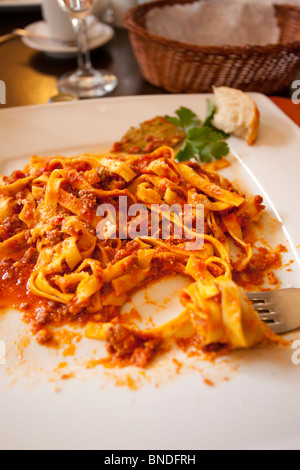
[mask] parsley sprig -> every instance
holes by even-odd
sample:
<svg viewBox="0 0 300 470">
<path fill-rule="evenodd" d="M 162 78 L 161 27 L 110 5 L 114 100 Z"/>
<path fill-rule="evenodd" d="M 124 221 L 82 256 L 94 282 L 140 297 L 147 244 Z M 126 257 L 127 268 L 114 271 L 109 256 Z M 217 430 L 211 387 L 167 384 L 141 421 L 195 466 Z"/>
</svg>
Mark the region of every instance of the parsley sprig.
<svg viewBox="0 0 300 470">
<path fill-rule="evenodd" d="M 194 158 L 199 162 L 210 162 L 214 159 L 218 160 L 229 154 L 229 147 L 225 140 L 230 136 L 213 126 L 212 122 L 215 112 L 215 108 L 211 101 L 207 99 L 207 116 L 203 124 L 195 113 L 189 109 L 181 106 L 175 113 L 178 117 L 165 116 L 166 120 L 184 130 L 186 135 L 182 148 L 177 154 L 176 159 L 180 162 L 188 161 Z"/>
</svg>

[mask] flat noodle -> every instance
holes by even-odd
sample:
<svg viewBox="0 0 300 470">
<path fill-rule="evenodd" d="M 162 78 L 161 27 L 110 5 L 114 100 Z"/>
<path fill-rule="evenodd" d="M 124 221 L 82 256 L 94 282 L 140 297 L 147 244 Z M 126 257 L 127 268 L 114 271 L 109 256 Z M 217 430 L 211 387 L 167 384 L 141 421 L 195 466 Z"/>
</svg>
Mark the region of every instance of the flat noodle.
<svg viewBox="0 0 300 470">
<path fill-rule="evenodd" d="M 216 279 L 209 283 L 204 282 L 191 285 L 186 291 L 185 301 L 186 311 L 190 313 L 191 318 L 197 332 L 204 346 L 208 346 L 212 344 L 226 344 L 229 349 L 233 349 L 250 348 L 266 340 L 269 335 L 269 328 L 262 322 L 254 311 L 251 303 L 246 297 L 243 290 L 230 280 Z"/>
<path fill-rule="evenodd" d="M 253 247 L 244 241 L 244 229 L 258 222 L 263 209 L 262 200 L 259 196 L 247 200 L 231 188 L 230 184 L 214 172 L 219 166 L 206 165 L 204 170 L 195 164 L 177 163 L 172 148 L 164 146 L 147 155 L 136 156 L 128 155 L 85 156 L 67 159 L 59 156 L 54 158 L 34 156 L 24 171 L 2 179 L 0 190 L 0 244 L 1 267 L 12 262 L 18 277 L 25 276 L 20 258 L 29 251 L 34 260 L 27 268 L 29 296 L 44 301 L 44 316 L 41 322 L 39 309 L 33 305 L 28 315 L 34 331 L 39 333 L 49 326 L 77 320 L 87 325 L 86 337 L 107 341 L 107 349 L 113 356 L 144 367 L 153 357 L 164 340 L 178 334 L 184 325 L 189 325 L 192 338 L 200 338 L 201 347 L 249 348 L 267 340 L 276 340 L 266 325 L 261 322 L 242 290 L 232 279 L 234 271 L 245 272 L 253 256 Z M 135 291 L 155 279 L 179 273 L 191 279 L 191 286 L 180 295 L 185 309 L 180 316 L 157 328 L 141 330 L 132 322 L 124 321 L 119 310 Z M 204 205 L 204 233 L 200 235 L 195 233 L 177 213 L 163 214 L 156 208 L 161 223 L 165 219 L 171 226 L 170 236 L 164 240 L 149 232 L 132 239 L 122 236 L 117 226 L 120 217 L 119 204 L 121 197 L 127 197 L 129 209 L 134 203 L 143 204 L 150 215 L 151 204 L 177 204 L 182 210 L 185 204 L 192 205 L 192 217 L 195 217 L 198 203 Z M 238 267 L 234 268 L 229 247 L 230 239 L 245 253 Z M 115 210 L 115 217 L 111 214 L 109 220 L 97 214 L 98 206 L 109 202 Z M 187 234 L 202 238 L 203 245 L 193 251 L 187 248 Z M 98 237 L 97 226 L 104 221 L 107 231 L 116 235 L 115 239 Z M 138 220 L 137 216 L 130 216 L 124 231 L 130 223 L 143 224 L 143 219 Z M 175 233 L 180 227 L 184 236 L 182 240 L 176 239 Z M 52 337 L 43 334 L 41 343 Z M 18 293 L 17 282 L 10 290 Z M 224 160 L 219 168 L 227 166 Z M 8 258 L 14 254 L 16 259 Z"/>
</svg>

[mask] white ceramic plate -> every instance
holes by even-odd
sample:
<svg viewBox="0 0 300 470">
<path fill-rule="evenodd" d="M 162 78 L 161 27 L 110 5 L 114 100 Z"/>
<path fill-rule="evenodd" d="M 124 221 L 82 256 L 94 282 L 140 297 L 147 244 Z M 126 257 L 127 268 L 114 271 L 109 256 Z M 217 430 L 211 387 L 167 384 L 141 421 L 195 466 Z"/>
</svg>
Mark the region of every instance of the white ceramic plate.
<svg viewBox="0 0 300 470">
<path fill-rule="evenodd" d="M 41 6 L 41 0 L 0 0 L 0 9 L 3 8 L 20 8 L 37 7 Z"/>
<path fill-rule="evenodd" d="M 38 35 L 44 37 L 49 38 L 49 40 L 41 40 L 36 38 L 26 37 L 22 38 L 24 44 L 33 49 L 47 54 L 51 56 L 64 58 L 71 55 L 72 56 L 77 53 L 77 46 L 68 46 L 52 40 L 47 25 L 43 20 L 29 25 L 25 28 L 29 33 Z M 94 16 L 94 20 L 89 32 L 89 47 L 91 51 L 105 44 L 113 38 L 114 32 L 113 28 L 99 21 Z"/>
<path fill-rule="evenodd" d="M 149 450 L 252 449 L 300 448 L 299 392 L 300 388 L 300 367 L 292 364 L 292 348 L 269 347 L 248 352 L 236 352 L 229 358 L 219 360 L 214 364 L 184 355 L 181 351 L 161 358 L 152 367 L 144 372 L 130 368 L 117 371 L 92 366 L 90 360 L 105 356 L 102 343 L 83 339 L 76 345 L 76 355 L 71 355 L 70 344 L 65 344 L 64 352 L 39 346 L 31 336 L 28 328 L 13 311 L 0 316 L 0 339 L 6 347 L 6 365 L 0 365 L 0 445 L 1 449 L 89 449 L 120 450 L 145 449 Z M 0 173 L 8 173 L 24 165 L 31 155 L 77 154 L 82 151 L 95 151 L 118 140 L 128 128 L 156 115 L 172 114 L 179 106 L 187 106 L 204 118 L 206 110 L 206 95 L 164 95 L 143 97 L 109 98 L 100 100 L 12 109 L 0 110 Z M 232 167 L 225 173 L 244 189 L 264 196 L 271 222 L 262 236 L 274 245 L 281 241 L 289 246 L 283 262 L 294 260 L 293 264 L 280 270 L 278 274 L 283 287 L 292 286 L 300 287 L 300 265 L 296 247 L 300 242 L 299 203 L 300 195 L 299 162 L 300 130 L 267 98 L 258 94 L 254 95 L 262 114 L 260 138 L 254 147 L 249 147 L 240 139 L 230 138 L 231 148 L 238 158 L 232 157 Z M 148 299 L 155 300 L 155 305 L 151 304 L 142 292 L 133 301 L 146 316 L 159 317 L 160 321 L 180 308 L 177 300 L 173 295 L 182 285 L 181 278 L 165 281 L 148 291 Z M 173 355 L 184 364 L 180 367 L 172 361 Z M 207 379 L 215 383 L 214 387 L 207 386 Z M 299 338 L 299 332 L 291 335 L 291 339 Z M 170 299 L 164 303 L 165 291 Z M 275 220 L 282 219 L 283 225 Z"/>
</svg>

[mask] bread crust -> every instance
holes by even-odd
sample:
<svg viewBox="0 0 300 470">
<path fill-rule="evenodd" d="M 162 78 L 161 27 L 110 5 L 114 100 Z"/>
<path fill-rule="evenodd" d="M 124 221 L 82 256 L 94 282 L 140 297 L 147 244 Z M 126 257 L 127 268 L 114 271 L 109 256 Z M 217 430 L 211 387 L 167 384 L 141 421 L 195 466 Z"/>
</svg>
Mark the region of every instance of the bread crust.
<svg viewBox="0 0 300 470">
<path fill-rule="evenodd" d="M 260 124 L 260 117 L 261 115 L 257 105 L 253 99 L 249 95 L 242 91 L 237 89 L 226 87 L 214 87 L 214 93 L 217 98 L 218 92 L 222 92 L 226 97 L 226 93 L 235 94 L 235 98 L 238 100 L 243 100 L 247 103 L 249 108 L 251 108 L 251 112 L 252 120 L 248 123 L 249 119 L 249 115 L 241 115 L 244 119 L 246 131 L 242 137 L 246 140 L 248 145 L 250 146 L 254 145 L 257 140 L 259 132 Z M 230 120 L 230 102 L 226 103 L 222 102 L 222 99 L 216 100 L 217 108 L 215 116 L 216 122 L 216 127 L 220 127 L 219 128 L 227 133 L 229 128 L 233 129 L 232 133 L 237 136 L 241 138 L 241 133 L 238 129 L 233 120 Z M 221 115 L 224 122 L 224 116 L 225 114 L 228 120 L 227 123 L 222 124 L 222 120 L 217 118 L 219 118 L 219 114 Z M 236 127 L 236 131 L 234 130 Z"/>
<path fill-rule="evenodd" d="M 261 114 L 256 104 L 254 103 L 255 104 L 254 113 L 253 119 L 250 128 L 250 130 L 247 141 L 248 145 L 250 146 L 254 145 L 258 138 L 259 131 L 260 125 L 260 118 Z"/>
</svg>

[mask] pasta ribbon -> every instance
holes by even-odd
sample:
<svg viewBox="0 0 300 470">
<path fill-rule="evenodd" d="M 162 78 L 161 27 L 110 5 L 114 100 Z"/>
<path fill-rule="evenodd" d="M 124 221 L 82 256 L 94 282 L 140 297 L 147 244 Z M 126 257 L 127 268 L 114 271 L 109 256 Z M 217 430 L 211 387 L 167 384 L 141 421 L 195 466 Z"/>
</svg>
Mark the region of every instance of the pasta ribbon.
<svg viewBox="0 0 300 470">
<path fill-rule="evenodd" d="M 191 319 L 204 345 L 221 344 L 231 349 L 250 348 L 262 342 L 267 339 L 267 328 L 260 320 L 251 303 L 247 298 L 240 287 L 230 280 L 216 280 L 209 282 L 198 282 L 190 286 L 186 291 L 185 305 L 186 309 L 191 315 Z"/>
<path fill-rule="evenodd" d="M 1 185 L 0 188 L 0 195 L 9 196 L 13 196 L 21 191 L 26 188 L 28 184 L 32 181 L 33 177 L 26 177 L 21 179 L 20 179 L 15 182 L 11 184 L 5 185 Z"/>
<path fill-rule="evenodd" d="M 188 166 L 184 164 L 174 163 L 176 169 L 181 177 L 183 178 L 199 190 L 200 190 L 207 195 L 218 200 L 237 207 L 241 206 L 245 199 L 235 193 L 225 190 L 219 186 L 215 184 L 208 181 L 196 173 L 193 169 Z"/>
<path fill-rule="evenodd" d="M 110 172 L 115 173 L 121 176 L 127 183 L 134 179 L 136 176 L 135 172 L 129 166 L 122 162 L 109 158 L 101 158 L 99 162 L 100 166 L 107 168 Z"/>
</svg>

